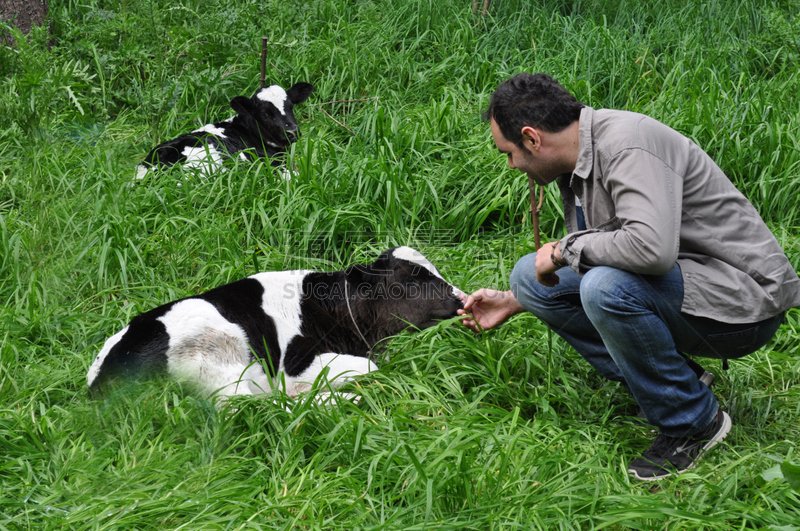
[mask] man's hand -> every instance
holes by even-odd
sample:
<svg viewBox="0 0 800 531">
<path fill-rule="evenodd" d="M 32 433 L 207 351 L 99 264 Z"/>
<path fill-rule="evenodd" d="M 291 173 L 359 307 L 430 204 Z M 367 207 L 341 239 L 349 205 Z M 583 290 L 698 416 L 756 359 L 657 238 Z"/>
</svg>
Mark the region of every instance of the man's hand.
<svg viewBox="0 0 800 531">
<path fill-rule="evenodd" d="M 561 261 L 561 254 L 558 241 L 543 244 L 537 253 L 535 266 L 537 281 L 547 287 L 554 287 L 561 281 L 555 272 L 562 266 L 557 266 L 550 257 L 553 253 L 557 261 Z"/>
<path fill-rule="evenodd" d="M 476 332 L 493 328 L 503 323 L 512 315 L 525 311 L 516 299 L 511 291 L 501 291 L 489 289 L 480 289 L 465 299 L 464 310 L 458 310 L 458 315 L 470 315 L 471 317 L 461 321 L 464 325 Z"/>
</svg>

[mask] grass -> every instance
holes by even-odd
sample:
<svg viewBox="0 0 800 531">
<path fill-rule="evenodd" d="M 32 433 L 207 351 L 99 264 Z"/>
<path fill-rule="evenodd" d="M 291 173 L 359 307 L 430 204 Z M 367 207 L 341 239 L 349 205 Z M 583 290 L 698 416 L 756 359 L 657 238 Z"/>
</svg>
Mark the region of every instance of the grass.
<svg viewBox="0 0 800 531">
<path fill-rule="evenodd" d="M 588 105 L 646 112 L 688 135 L 711 154 L 767 221 L 796 269 L 800 269 L 799 202 L 800 142 L 798 2 L 683 3 L 616 0 L 531 2 L 495 0 L 487 18 L 474 17 L 466 0 L 342 1 L 61 0 L 49 2 L 52 36 L 39 29 L 0 52 L 0 396 L 0 529 L 717 529 L 800 530 L 800 495 L 784 480 L 765 473 L 781 462 L 800 462 L 800 313 L 793 309 L 770 345 L 723 371 L 715 360 L 705 363 L 719 378 L 714 391 L 735 422 L 731 435 L 692 471 L 656 486 L 630 482 L 625 465 L 649 444 L 653 433 L 628 419 L 636 407 L 623 390 L 597 376 L 573 350 L 526 314 L 478 337 L 451 323 L 389 341 L 390 361 L 352 387 L 362 401 L 316 406 L 313 397 L 235 400 L 235 409 L 221 411 L 172 382 L 153 382 L 125 389 L 100 402 L 88 399 L 84 375 L 103 341 L 140 311 L 263 270 L 305 267 L 329 269 L 372 258 L 390 245 L 411 244 L 423 250 L 452 282 L 469 291 L 486 286 L 505 288 L 515 260 L 532 249 L 525 178 L 507 170 L 479 116 L 494 86 L 518 70 L 550 72 Z M 154 144 L 229 114 L 228 100 L 258 87 L 260 36 L 269 36 L 268 82 L 311 81 L 316 91 L 297 111 L 303 135 L 291 154 L 294 178 L 284 182 L 265 164 L 238 165 L 216 180 L 176 172 L 147 187 L 129 187 L 134 167 Z M 549 239 L 564 234 L 558 193 L 548 189 L 541 227 Z"/>
</svg>

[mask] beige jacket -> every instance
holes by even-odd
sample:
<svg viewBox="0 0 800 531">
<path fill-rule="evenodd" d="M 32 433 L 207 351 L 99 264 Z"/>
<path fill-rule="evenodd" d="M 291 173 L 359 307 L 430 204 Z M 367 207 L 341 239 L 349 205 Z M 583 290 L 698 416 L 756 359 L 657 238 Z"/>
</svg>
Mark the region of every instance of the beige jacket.
<svg viewBox="0 0 800 531">
<path fill-rule="evenodd" d="M 577 273 L 584 274 L 593 266 L 604 265 L 642 274 L 663 275 L 678 262 L 684 281 L 683 312 L 730 323 L 758 322 L 800 304 L 800 280 L 774 237 L 753 206 L 735 187 L 709 156 L 689 139 L 658 121 L 643 115 L 624 111 L 586 109 L 581 112 L 579 126 L 579 155 L 574 173 L 559 177 L 568 235 L 560 241 L 562 256 Z M 578 232 L 575 208 L 576 194 L 582 203 L 587 230 Z"/>
</svg>

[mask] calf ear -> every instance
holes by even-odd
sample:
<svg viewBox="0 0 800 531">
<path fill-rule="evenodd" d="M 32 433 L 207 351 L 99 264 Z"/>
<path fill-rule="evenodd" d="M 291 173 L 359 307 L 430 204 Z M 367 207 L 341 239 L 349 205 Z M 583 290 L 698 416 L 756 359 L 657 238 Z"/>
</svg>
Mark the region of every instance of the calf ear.
<svg viewBox="0 0 800 531">
<path fill-rule="evenodd" d="M 309 97 L 313 90 L 313 85 L 309 83 L 303 82 L 299 82 L 292 86 L 287 92 L 290 101 L 294 104 L 298 104 L 304 102 Z"/>
<path fill-rule="evenodd" d="M 376 277 L 383 278 L 394 275 L 395 271 L 395 264 L 392 259 L 391 250 L 383 252 L 374 262 L 368 264 L 364 264 L 363 272 L 367 274 L 374 282 L 378 281 Z"/>
<path fill-rule="evenodd" d="M 237 96 L 230 101 L 230 105 L 237 113 L 245 115 L 251 115 L 256 114 L 256 110 L 251 99 L 243 96 Z"/>
<path fill-rule="evenodd" d="M 376 263 L 379 262 L 386 264 L 388 264 L 393 257 L 393 251 L 397 248 L 395 247 L 382 252 L 376 261 Z"/>
</svg>

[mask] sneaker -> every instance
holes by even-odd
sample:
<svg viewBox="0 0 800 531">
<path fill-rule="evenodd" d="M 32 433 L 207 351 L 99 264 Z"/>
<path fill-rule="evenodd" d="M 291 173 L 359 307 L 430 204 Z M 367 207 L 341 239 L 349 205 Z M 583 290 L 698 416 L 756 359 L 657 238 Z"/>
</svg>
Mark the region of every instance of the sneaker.
<svg viewBox="0 0 800 531">
<path fill-rule="evenodd" d="M 703 453 L 713 447 L 725 438 L 731 429 L 732 423 L 728 414 L 719 410 L 716 419 L 699 434 L 683 437 L 670 437 L 662 434 L 658 435 L 650 447 L 643 453 L 642 457 L 635 459 L 629 464 L 628 471 L 637 479 L 645 481 L 656 481 L 674 475 L 678 475 L 693 467 Z"/>
</svg>

